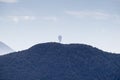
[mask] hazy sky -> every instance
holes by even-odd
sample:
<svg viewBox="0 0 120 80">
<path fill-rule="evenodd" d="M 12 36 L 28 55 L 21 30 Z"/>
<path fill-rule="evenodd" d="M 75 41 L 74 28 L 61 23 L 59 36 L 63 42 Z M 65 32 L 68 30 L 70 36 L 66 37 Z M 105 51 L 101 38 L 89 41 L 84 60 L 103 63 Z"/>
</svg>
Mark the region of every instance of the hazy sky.
<svg viewBox="0 0 120 80">
<path fill-rule="evenodd" d="M 7 44 L 15 50 L 21 50 L 26 49 L 34 45 L 34 44 L 46 42 L 57 42 L 57 36 L 62 34 L 63 38 L 63 43 L 82 43 L 91 45 L 97 47 L 106 51 L 108 51 L 120 53 L 120 0 L 0 0 L 0 41 L 1 41 Z"/>
</svg>

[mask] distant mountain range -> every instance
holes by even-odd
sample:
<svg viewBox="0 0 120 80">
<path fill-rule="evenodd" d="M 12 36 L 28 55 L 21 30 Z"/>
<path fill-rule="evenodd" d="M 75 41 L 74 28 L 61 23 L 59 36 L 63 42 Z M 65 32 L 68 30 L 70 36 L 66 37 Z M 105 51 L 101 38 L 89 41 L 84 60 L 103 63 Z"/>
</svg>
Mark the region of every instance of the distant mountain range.
<svg viewBox="0 0 120 80">
<path fill-rule="evenodd" d="M 44 44 L 39 44 L 32 47 L 26 50 L 9 54 L 2 56 L 0 56 L 0 80 L 120 80 L 120 55 L 106 52 L 103 51 L 91 46 L 83 44 L 69 44 L 51 43 L 42 43 Z"/>
<path fill-rule="evenodd" d="M 0 55 L 7 54 L 8 53 L 13 52 L 15 51 L 8 46 L 2 42 L 0 40 Z"/>
</svg>

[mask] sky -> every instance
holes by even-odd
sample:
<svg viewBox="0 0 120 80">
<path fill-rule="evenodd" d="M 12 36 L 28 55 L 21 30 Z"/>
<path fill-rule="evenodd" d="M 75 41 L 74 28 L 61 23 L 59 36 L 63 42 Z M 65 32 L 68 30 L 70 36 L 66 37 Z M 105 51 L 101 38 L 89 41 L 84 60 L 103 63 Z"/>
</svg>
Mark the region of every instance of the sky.
<svg viewBox="0 0 120 80">
<path fill-rule="evenodd" d="M 52 42 L 58 42 L 58 35 L 62 35 L 63 38 L 61 42 L 67 44 L 72 43 L 87 44 L 96 47 L 105 51 L 112 52 L 120 53 L 120 0 L 0 0 L 0 41 L 1 41 L 5 43 L 15 50 L 18 51 L 26 49 L 34 45 L 39 43 Z"/>
</svg>

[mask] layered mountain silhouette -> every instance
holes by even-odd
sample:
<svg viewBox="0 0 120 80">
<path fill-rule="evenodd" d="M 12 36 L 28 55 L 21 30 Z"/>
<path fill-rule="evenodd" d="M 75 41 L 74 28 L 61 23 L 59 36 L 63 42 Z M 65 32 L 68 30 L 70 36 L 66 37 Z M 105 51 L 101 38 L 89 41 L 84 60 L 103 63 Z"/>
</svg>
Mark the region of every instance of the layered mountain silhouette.
<svg viewBox="0 0 120 80">
<path fill-rule="evenodd" d="M 0 40 L 0 55 L 7 54 L 8 53 L 13 52 L 15 51 L 8 46 L 2 42 Z"/>
<path fill-rule="evenodd" d="M 0 80 L 120 80 L 120 55 L 106 52 L 103 51 L 91 46 L 82 44 L 69 44 L 51 43 L 42 43 L 44 44 L 39 44 L 32 47 L 26 50 L 9 54 L 8 55 L 0 56 Z"/>
</svg>

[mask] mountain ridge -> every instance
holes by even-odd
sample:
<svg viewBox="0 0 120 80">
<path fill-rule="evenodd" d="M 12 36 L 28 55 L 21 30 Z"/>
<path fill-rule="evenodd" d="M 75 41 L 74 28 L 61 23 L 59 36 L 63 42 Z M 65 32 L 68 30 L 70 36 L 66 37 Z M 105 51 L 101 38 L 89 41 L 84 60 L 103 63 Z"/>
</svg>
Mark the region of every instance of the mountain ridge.
<svg viewBox="0 0 120 80">
<path fill-rule="evenodd" d="M 26 50 L 14 53 L 13 53 L 0 57 L 0 79 L 3 80 L 119 80 L 120 78 L 119 76 L 120 72 L 120 56 L 117 54 L 113 54 L 106 52 L 100 50 L 94 47 L 88 45 L 82 44 L 65 44 L 57 43 L 49 42 L 51 43 L 46 43 L 38 44 Z"/>
<path fill-rule="evenodd" d="M 0 55 L 3 55 L 9 53 L 14 52 L 14 50 L 4 43 L 0 41 Z"/>
</svg>

